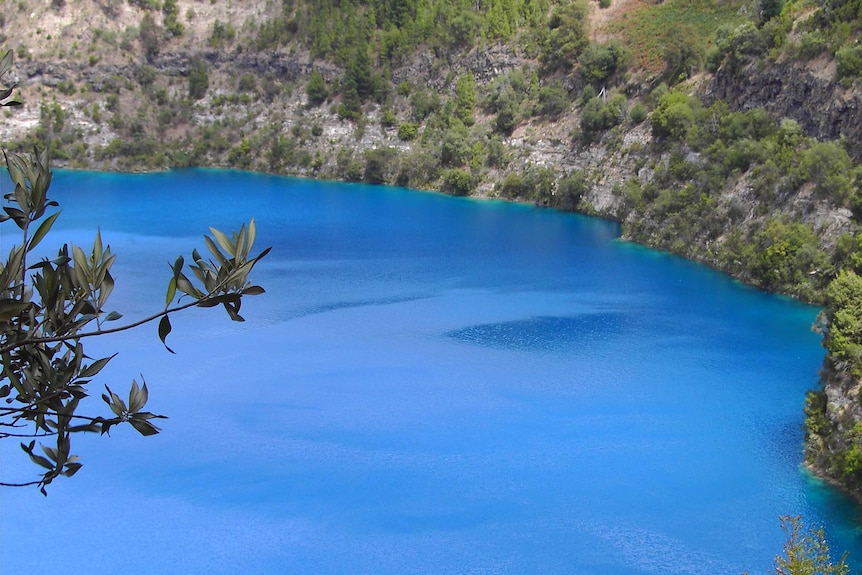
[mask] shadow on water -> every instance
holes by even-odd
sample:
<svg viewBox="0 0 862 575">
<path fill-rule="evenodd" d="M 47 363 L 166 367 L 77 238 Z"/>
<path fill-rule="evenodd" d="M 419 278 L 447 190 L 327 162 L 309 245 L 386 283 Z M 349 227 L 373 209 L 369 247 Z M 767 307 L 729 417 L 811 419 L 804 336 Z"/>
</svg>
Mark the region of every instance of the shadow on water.
<svg viewBox="0 0 862 575">
<path fill-rule="evenodd" d="M 625 318 L 623 314 L 603 312 L 564 317 L 548 316 L 533 317 L 528 319 L 476 325 L 448 332 L 446 336 L 462 342 L 490 348 L 521 351 L 559 351 L 566 350 L 595 339 L 606 339 L 610 335 L 620 335 L 624 330 Z"/>
</svg>

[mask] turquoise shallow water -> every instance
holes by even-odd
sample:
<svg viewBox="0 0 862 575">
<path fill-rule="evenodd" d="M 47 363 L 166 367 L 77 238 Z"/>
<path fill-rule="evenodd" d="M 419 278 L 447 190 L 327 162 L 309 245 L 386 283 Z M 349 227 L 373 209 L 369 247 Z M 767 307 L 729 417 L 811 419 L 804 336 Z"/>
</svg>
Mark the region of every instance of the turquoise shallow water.
<svg viewBox="0 0 862 575">
<path fill-rule="evenodd" d="M 58 172 L 52 191 L 64 210 L 53 238 L 88 245 L 97 226 L 118 255 L 114 307 L 131 320 L 161 309 L 170 260 L 199 248 L 209 224 L 226 231 L 255 216 L 260 246 L 274 246 L 255 274 L 268 293 L 244 303 L 245 324 L 233 323 L 214 310 L 196 310 L 177 318 L 169 341 L 177 356 L 163 351 L 154 326 L 92 344 L 92 353 L 121 351 L 105 372 L 105 382 L 119 390 L 142 372 L 151 389 L 151 409 L 169 415 L 161 435 L 144 439 L 128 429 L 77 441 L 85 466 L 75 478 L 52 485 L 48 499 L 28 490 L 0 490 L 0 573 L 48 573 L 61 563 L 65 573 L 279 573 L 318 574 L 503 573 L 666 574 L 767 573 L 783 541 L 778 516 L 795 513 L 826 529 L 833 546 L 862 559 L 855 508 L 801 469 L 803 392 L 815 385 L 823 351 L 810 327 L 817 309 L 750 289 L 702 266 L 617 240 L 619 228 L 610 222 L 516 205 L 458 199 L 400 189 L 307 181 L 229 171 L 189 170 L 165 174 L 131 175 Z M 15 445 L 2 445 L 3 476 L 31 471 Z M 0 238 L 4 252 L 16 239 L 6 225 Z"/>
</svg>

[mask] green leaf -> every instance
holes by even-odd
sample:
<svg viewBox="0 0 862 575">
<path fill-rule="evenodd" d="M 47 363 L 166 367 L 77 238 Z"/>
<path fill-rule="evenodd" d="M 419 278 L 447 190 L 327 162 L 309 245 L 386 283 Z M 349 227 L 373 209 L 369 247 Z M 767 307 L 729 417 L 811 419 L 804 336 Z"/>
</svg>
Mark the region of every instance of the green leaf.
<svg viewBox="0 0 862 575">
<path fill-rule="evenodd" d="M 11 48 L 5 52 L 0 60 L 0 76 L 5 75 L 11 68 L 13 62 L 14 52 Z"/>
<path fill-rule="evenodd" d="M 166 338 L 170 333 L 172 329 L 171 323 L 170 322 L 169 317 L 166 313 L 160 321 L 158 328 L 158 333 L 161 340 L 166 349 L 171 353 L 175 353 L 171 348 L 167 346 L 166 342 Z"/>
<path fill-rule="evenodd" d="M 27 225 L 27 217 L 25 213 L 18 209 L 7 206 L 3 208 L 10 218 L 13 219 L 18 227 L 23 230 Z"/>
<path fill-rule="evenodd" d="M 203 293 L 195 287 L 185 275 L 181 273 L 177 279 L 177 288 L 184 293 L 196 299 L 200 299 L 204 297 Z"/>
<path fill-rule="evenodd" d="M 249 296 L 259 295 L 265 293 L 264 287 L 259 286 L 250 286 L 247 288 L 243 289 L 241 293 L 244 295 L 251 295 Z"/>
<path fill-rule="evenodd" d="M 165 308 L 169 307 L 176 293 L 177 285 L 177 279 L 175 276 L 170 278 L 166 294 L 166 300 Z"/>
<path fill-rule="evenodd" d="M 115 283 L 112 276 L 109 272 L 105 271 L 104 276 L 99 286 L 99 296 L 98 301 L 100 312 L 114 288 Z"/>
<path fill-rule="evenodd" d="M 148 421 L 144 419 L 139 419 L 133 416 L 130 420 L 130 424 L 140 433 L 145 436 L 149 436 L 154 435 L 159 433 L 160 429 L 156 426 Z"/>
<path fill-rule="evenodd" d="M 123 317 L 122 314 L 119 313 L 115 311 L 111 311 L 104 317 L 105 321 L 114 321 L 119 319 Z"/>
<path fill-rule="evenodd" d="M 253 245 L 255 241 L 256 237 L 256 225 L 255 220 L 256 219 L 252 218 L 249 224 L 248 228 L 248 232 L 246 248 L 246 255 Z"/>
<path fill-rule="evenodd" d="M 0 321 L 8 321 L 17 316 L 29 307 L 30 303 L 28 302 L 21 302 L 17 300 L 9 299 L 2 299 L 0 302 Z"/>
<path fill-rule="evenodd" d="M 209 228 L 221 248 L 226 252 L 232 257 L 235 257 L 236 255 L 235 247 L 227 236 L 222 232 L 212 227 Z"/>
<path fill-rule="evenodd" d="M 52 470 L 54 469 L 54 465 L 48 461 L 48 459 L 38 455 L 32 453 L 28 453 L 31 460 L 35 463 L 47 469 Z"/>
<path fill-rule="evenodd" d="M 208 236 L 204 236 L 205 241 L 208 247 L 208 248 L 215 258 L 219 261 L 220 265 L 225 265 L 227 262 L 227 260 L 218 248 L 213 240 Z"/>
<path fill-rule="evenodd" d="M 142 388 L 138 386 L 136 380 L 133 380 L 129 395 L 129 412 L 135 414 L 148 402 L 148 391 L 145 381 Z"/>
<path fill-rule="evenodd" d="M 82 463 L 73 462 L 75 463 L 67 463 L 65 469 L 61 474 L 67 477 L 72 477 L 82 467 Z"/>
<path fill-rule="evenodd" d="M 56 212 L 44 220 L 33 235 L 28 245 L 27 250 L 29 252 L 33 250 L 38 245 L 51 229 L 54 223 L 59 216 L 61 212 Z"/>
<path fill-rule="evenodd" d="M 96 361 L 91 364 L 83 369 L 79 374 L 79 378 L 89 378 L 94 376 L 98 374 L 112 358 L 118 355 L 115 353 L 109 357 L 103 358 Z"/>
</svg>

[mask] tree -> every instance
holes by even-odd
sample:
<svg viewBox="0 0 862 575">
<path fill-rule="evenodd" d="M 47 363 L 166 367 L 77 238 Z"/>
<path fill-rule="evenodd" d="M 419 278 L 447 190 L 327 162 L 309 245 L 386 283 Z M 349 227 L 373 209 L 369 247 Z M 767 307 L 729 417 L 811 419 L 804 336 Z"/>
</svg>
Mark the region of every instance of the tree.
<svg viewBox="0 0 862 575">
<path fill-rule="evenodd" d="M 308 105 L 314 107 L 318 106 L 324 102 L 325 102 L 328 96 L 328 91 L 324 80 L 319 70 L 315 68 L 312 72 L 306 87 L 306 94 L 308 98 Z"/>
<path fill-rule="evenodd" d="M 456 83 L 455 115 L 467 126 L 474 124 L 473 114 L 476 98 L 476 89 L 475 80 L 472 73 L 467 73 L 460 76 Z"/>
<path fill-rule="evenodd" d="M 189 97 L 194 100 L 200 100 L 205 96 L 209 86 L 209 80 L 206 68 L 202 59 L 197 58 L 193 63 L 189 73 L 188 81 L 189 93 Z"/>
<path fill-rule="evenodd" d="M 680 140 L 684 138 L 686 133 L 694 120 L 694 112 L 691 106 L 690 98 L 682 92 L 672 91 L 662 95 L 656 108 L 651 117 L 651 126 L 653 135 L 659 138 L 666 138 L 674 140 Z"/>
<path fill-rule="evenodd" d="M 42 471 L 39 479 L 14 483 L 0 482 L 4 486 L 38 485 L 42 492 L 57 476 L 73 476 L 82 466 L 71 450 L 71 437 L 84 432 L 108 433 L 113 426 L 128 423 L 145 437 L 160 432 L 151 420 L 164 417 L 143 410 L 149 396 L 146 382 L 132 381 L 127 402 L 107 387 L 102 397 L 114 415 L 107 417 L 84 414 L 78 410 L 89 395 L 92 381 L 114 356 L 93 359 L 84 351 L 84 340 L 123 331 L 158 320 L 158 336 L 169 350 L 165 341 L 171 330 L 170 315 L 188 308 L 223 306 L 232 320 L 244 321 L 239 312 L 243 296 L 263 294 L 263 288 L 250 284 L 248 277 L 255 264 L 269 252 L 269 248 L 252 258 L 248 257 L 257 233 L 254 220 L 230 236 L 210 227 L 212 237 L 204 236 L 213 259 L 205 260 L 195 249 L 192 253 L 192 280 L 183 271 L 185 260 L 179 256 L 171 267 L 164 309 L 140 320 L 112 328 L 122 315 L 105 309 L 114 285 L 111 269 L 116 257 L 97 232 L 89 255 L 79 246 L 64 244 L 54 257 L 32 262 L 33 253 L 49 233 L 60 212 L 48 212 L 58 204 L 47 197 L 52 177 L 47 151 L 30 154 L 3 153 L 14 190 L 6 195 L 0 222 L 18 226 L 22 243 L 12 246 L 5 262 L 0 261 L 0 399 L 0 439 L 22 438 L 21 448 Z M 11 67 L 11 50 L 0 57 L 0 77 Z M 0 105 L 9 106 L 12 88 L 0 90 Z M 51 445 L 41 445 L 42 454 L 36 452 L 36 440 L 51 441 Z"/>
<path fill-rule="evenodd" d="M 759 14 L 761 22 L 766 22 L 776 16 L 780 15 L 784 4 L 783 0 L 759 0 Z"/>
<path fill-rule="evenodd" d="M 552 71 L 560 69 L 568 70 L 573 66 L 579 55 L 589 42 L 587 24 L 589 13 L 589 6 L 584 0 L 574 0 L 568 3 L 561 3 L 557 5 L 552 13 L 548 24 L 550 29 L 547 41 L 543 51 L 543 60 L 548 69 Z"/>
<path fill-rule="evenodd" d="M 685 25 L 680 25 L 669 32 L 666 38 L 663 56 L 665 67 L 663 77 L 672 85 L 691 77 L 700 69 L 702 61 L 701 50 L 696 41 L 697 33 L 693 27 Z"/>
<path fill-rule="evenodd" d="M 152 62 L 159 53 L 162 36 L 162 31 L 156 23 L 152 15 L 148 12 L 142 17 L 139 27 L 139 37 L 144 53 L 145 57 L 148 62 Z"/>
<path fill-rule="evenodd" d="M 629 58 L 628 52 L 619 42 L 612 41 L 606 44 L 596 43 L 589 43 L 578 57 L 580 74 L 589 82 L 604 82 L 616 72 L 624 68 Z"/>
<path fill-rule="evenodd" d="M 162 6 L 163 16 L 163 21 L 166 28 L 171 35 L 177 37 L 182 36 L 184 29 L 183 25 L 178 20 L 179 11 L 176 0 L 165 0 Z"/>
<path fill-rule="evenodd" d="M 849 567 L 846 563 L 846 554 L 836 562 L 832 558 L 829 547 L 822 529 L 811 529 L 804 526 L 799 516 L 783 516 L 781 520 L 781 526 L 786 534 L 787 538 L 783 548 L 783 554 L 775 557 L 775 575 L 848 575 Z"/>
<path fill-rule="evenodd" d="M 442 187 L 442 191 L 457 196 L 465 196 L 469 195 L 473 188 L 473 183 L 470 174 L 466 170 L 456 168 L 448 170 L 444 173 Z"/>
</svg>

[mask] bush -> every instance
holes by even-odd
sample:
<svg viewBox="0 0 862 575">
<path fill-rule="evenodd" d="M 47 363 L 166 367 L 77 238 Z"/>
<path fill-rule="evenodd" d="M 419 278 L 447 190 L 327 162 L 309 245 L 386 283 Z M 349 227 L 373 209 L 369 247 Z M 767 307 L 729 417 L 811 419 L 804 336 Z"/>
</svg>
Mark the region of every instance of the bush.
<svg viewBox="0 0 862 575">
<path fill-rule="evenodd" d="M 473 182 L 470 173 L 462 169 L 451 169 L 444 172 L 442 191 L 458 196 L 465 196 L 469 195 L 473 188 Z"/>
<path fill-rule="evenodd" d="M 495 187 L 497 193 L 503 197 L 510 199 L 525 198 L 529 195 L 529 189 L 528 184 L 520 173 L 509 173 L 502 181 L 497 183 Z"/>
<path fill-rule="evenodd" d="M 193 100 L 197 100 L 201 99 L 205 96 L 209 86 L 209 81 L 207 71 L 204 63 L 202 59 L 198 58 L 193 62 L 188 78 L 188 89 L 189 97 Z"/>
<path fill-rule="evenodd" d="M 418 126 L 415 124 L 410 122 L 406 122 L 401 124 L 398 128 L 398 136 L 400 140 L 405 141 L 412 141 L 417 137 L 418 133 Z"/>
<path fill-rule="evenodd" d="M 627 115 L 627 100 L 623 94 L 615 94 L 606 102 L 596 98 L 591 99 L 584 107 L 581 113 L 580 123 L 581 135 L 582 140 L 587 143 L 593 141 L 598 134 L 622 123 Z"/>
<path fill-rule="evenodd" d="M 700 68 L 702 61 L 701 49 L 697 43 L 697 37 L 696 30 L 690 26 L 679 26 L 672 31 L 666 39 L 663 57 L 665 65 L 664 77 L 671 85 L 684 80 L 695 74 Z"/>
<path fill-rule="evenodd" d="M 487 146 L 487 153 L 486 160 L 489 167 L 502 168 L 507 166 L 509 162 L 509 156 L 505 145 L 500 137 L 501 136 L 494 135 L 489 140 Z"/>
<path fill-rule="evenodd" d="M 641 102 L 637 102 L 631 109 L 629 113 L 629 118 L 632 125 L 636 125 L 642 123 L 647 117 L 647 111 L 645 106 Z"/>
<path fill-rule="evenodd" d="M 388 148 L 378 148 L 365 151 L 365 159 L 366 163 L 363 178 L 364 181 L 372 184 L 385 184 L 388 180 L 388 176 L 392 161 L 396 154 L 395 150 Z"/>
<path fill-rule="evenodd" d="M 325 102 L 328 97 L 328 91 L 323 78 L 319 71 L 315 68 L 312 72 L 306 87 L 306 94 L 308 98 L 308 102 L 309 106 L 318 106 Z"/>
<path fill-rule="evenodd" d="M 517 107 L 511 103 L 506 103 L 498 112 L 494 122 L 495 131 L 505 135 L 510 135 L 516 126 L 518 121 Z"/>
<path fill-rule="evenodd" d="M 846 45 L 839 49 L 835 55 L 838 77 L 841 78 L 849 78 L 858 77 L 862 71 L 862 46 L 856 45 Z"/>
<path fill-rule="evenodd" d="M 858 376 L 862 370 L 862 278 L 854 272 L 849 270 L 842 270 L 828 286 L 826 299 L 830 316 L 829 329 L 824 339 L 824 343 L 832 356 L 837 359 L 845 362 L 845 370 Z"/>
<path fill-rule="evenodd" d="M 589 82 L 604 82 L 619 70 L 624 69 L 629 57 L 628 51 L 615 40 L 606 44 L 591 43 L 583 50 L 578 59 L 580 66 L 579 70 L 582 76 Z"/>
<path fill-rule="evenodd" d="M 394 112 L 391 108 L 386 108 L 383 112 L 381 118 L 381 125 L 385 128 L 389 128 L 394 127 L 397 123 L 397 118 Z"/>
<path fill-rule="evenodd" d="M 569 3 L 557 4 L 552 13 L 548 24 L 549 28 L 548 37 L 542 57 L 543 62 L 549 70 L 570 69 L 574 64 L 581 52 L 589 44 L 587 23 L 589 14 L 589 5 L 584 0 L 576 0 Z"/>
<path fill-rule="evenodd" d="M 236 31 L 232 24 L 228 23 L 225 24 L 218 20 L 213 23 L 212 29 L 208 43 L 212 48 L 217 48 L 230 43 L 236 38 Z"/>
<path fill-rule="evenodd" d="M 568 110 L 571 103 L 566 89 L 557 80 L 542 87 L 539 92 L 538 97 L 538 101 L 535 110 L 536 115 L 547 117 L 551 119 L 555 119 Z"/>
<path fill-rule="evenodd" d="M 679 140 L 684 138 L 694 119 L 694 112 L 691 106 L 690 99 L 686 94 L 674 91 L 665 93 L 659 100 L 659 104 L 652 114 L 651 119 L 652 132 L 657 137 Z"/>
<path fill-rule="evenodd" d="M 572 211 L 578 207 L 583 196 L 589 189 L 589 185 L 584 173 L 580 171 L 577 171 L 564 177 L 558 182 L 555 206 L 561 209 Z"/>
</svg>

